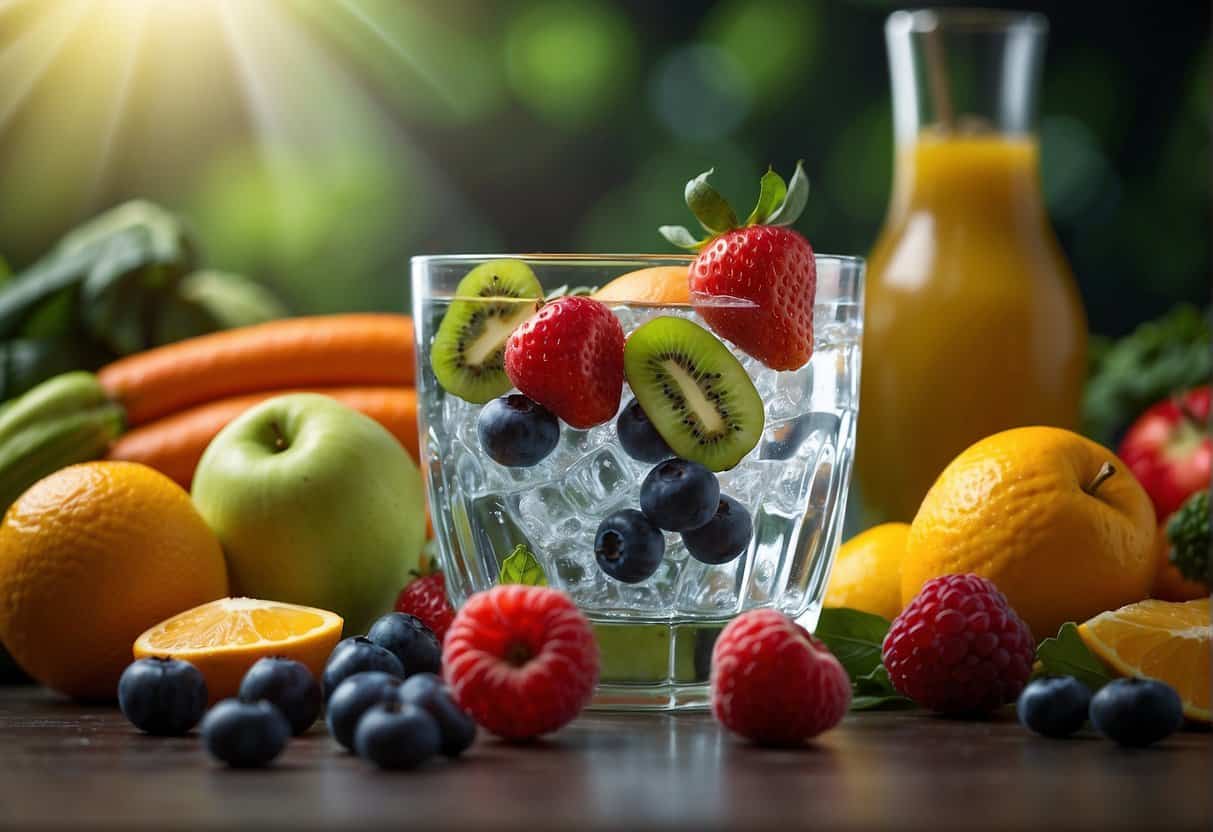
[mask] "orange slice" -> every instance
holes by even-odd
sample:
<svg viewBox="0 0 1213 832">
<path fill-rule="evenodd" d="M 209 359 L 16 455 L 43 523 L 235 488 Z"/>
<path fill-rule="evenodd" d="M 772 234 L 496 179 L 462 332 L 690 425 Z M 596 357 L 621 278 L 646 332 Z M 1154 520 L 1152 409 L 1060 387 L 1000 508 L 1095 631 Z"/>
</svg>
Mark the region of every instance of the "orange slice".
<svg viewBox="0 0 1213 832">
<path fill-rule="evenodd" d="M 1146 600 L 1095 616 L 1079 627 L 1080 636 L 1090 650 L 1121 675 L 1161 680 L 1175 688 L 1183 702 L 1185 716 L 1195 721 L 1210 722 L 1210 651 L 1213 634 L 1210 618 L 1210 598 L 1182 602 Z"/>
<path fill-rule="evenodd" d="M 665 266 L 643 269 L 627 273 L 613 280 L 591 297 L 604 303 L 638 303 L 660 305 L 686 305 L 690 303 L 688 268 L 681 266 Z"/>
<path fill-rule="evenodd" d="M 137 638 L 133 647 L 134 657 L 170 657 L 187 661 L 197 666 L 206 679 L 211 702 L 236 694 L 244 674 L 253 663 L 264 656 L 281 656 L 302 662 L 319 679 L 329 655 L 342 634 L 343 619 L 334 613 L 315 608 L 247 598 L 223 598 L 185 611 L 150 628 Z"/>
</svg>

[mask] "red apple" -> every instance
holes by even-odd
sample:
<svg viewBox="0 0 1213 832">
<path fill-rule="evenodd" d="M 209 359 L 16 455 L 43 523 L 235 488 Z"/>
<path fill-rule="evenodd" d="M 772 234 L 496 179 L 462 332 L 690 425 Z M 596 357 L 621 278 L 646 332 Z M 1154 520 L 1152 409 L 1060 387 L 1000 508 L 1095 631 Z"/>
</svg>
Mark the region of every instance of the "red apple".
<svg viewBox="0 0 1213 832">
<path fill-rule="evenodd" d="M 1159 521 L 1166 520 L 1191 494 L 1209 487 L 1213 468 L 1213 443 L 1208 430 L 1210 411 L 1210 386 L 1206 385 L 1157 403 L 1145 411 L 1130 428 L 1120 446 L 1118 454 L 1144 487 L 1153 502 Z"/>
</svg>

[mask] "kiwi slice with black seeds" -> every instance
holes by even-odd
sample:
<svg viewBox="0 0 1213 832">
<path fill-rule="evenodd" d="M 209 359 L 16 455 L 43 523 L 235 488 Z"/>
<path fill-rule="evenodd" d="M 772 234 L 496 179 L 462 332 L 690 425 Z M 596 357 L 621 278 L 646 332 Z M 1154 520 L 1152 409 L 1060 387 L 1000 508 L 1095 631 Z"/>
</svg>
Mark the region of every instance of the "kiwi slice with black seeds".
<svg viewBox="0 0 1213 832">
<path fill-rule="evenodd" d="M 733 468 L 757 443 L 762 434 L 765 419 L 763 402 L 744 368 L 724 344 L 704 328 L 687 319 L 662 316 L 647 322 L 632 333 L 625 345 L 625 373 L 629 385 L 651 423 L 679 457 L 702 464 L 714 472 Z"/>
<path fill-rule="evenodd" d="M 507 392 L 513 386 L 504 370 L 504 352 L 506 341 L 512 332 L 538 309 L 544 290 L 531 268 L 523 261 L 503 259 L 485 262 L 471 270 L 458 284 L 453 301 L 440 324 L 431 346 L 430 361 L 435 376 L 443 388 L 454 395 L 473 403 L 484 403 Z"/>
</svg>

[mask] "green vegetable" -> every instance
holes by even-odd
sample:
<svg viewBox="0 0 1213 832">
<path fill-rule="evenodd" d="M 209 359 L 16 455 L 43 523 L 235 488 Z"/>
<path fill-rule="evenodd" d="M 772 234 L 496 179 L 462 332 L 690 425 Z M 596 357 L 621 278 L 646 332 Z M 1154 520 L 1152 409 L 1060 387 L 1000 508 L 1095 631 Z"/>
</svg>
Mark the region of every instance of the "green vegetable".
<svg viewBox="0 0 1213 832">
<path fill-rule="evenodd" d="M 123 409 L 110 401 L 96 377 L 90 373 L 78 371 L 60 375 L 35 387 L 20 397 L 6 404 L 0 414 L 0 512 L 6 510 L 31 484 L 53 472 L 69 465 L 101 458 L 112 441 L 121 433 L 123 426 Z"/>
<path fill-rule="evenodd" d="M 1191 305 L 1181 305 L 1160 319 L 1142 324 L 1131 334 L 1109 345 L 1098 339 L 1092 340 L 1092 365 L 1083 403 L 1084 433 L 1102 444 L 1113 445 L 1122 431 L 1148 406 L 1177 392 L 1207 381 L 1213 369 L 1213 359 L 1210 352 L 1210 325 L 1206 315 Z"/>
<path fill-rule="evenodd" d="M 536 586 L 547 586 L 546 577 L 542 568 L 531 551 L 523 544 L 519 544 L 502 563 L 498 584 L 520 584 Z"/>
<path fill-rule="evenodd" d="M 905 707 L 913 704 L 894 689 L 881 662 L 882 643 L 891 623 L 879 616 L 852 609 L 840 608 L 827 608 L 822 610 L 814 635 L 826 645 L 847 671 L 852 683 L 852 710 L 868 710 Z"/>
<path fill-rule="evenodd" d="M 1039 675 L 1054 676 L 1073 676 L 1094 692 L 1110 681 L 1113 677 L 1098 658 L 1087 648 L 1080 636 L 1076 625 L 1072 621 L 1062 625 L 1056 637 L 1046 639 L 1037 647 L 1037 658 L 1040 664 Z"/>
<path fill-rule="evenodd" d="M 151 202 L 132 201 L 109 210 L 67 234 L 46 256 L 0 285 L 0 397 L 9 398 L 56 374 L 72 369 L 94 369 L 119 356 L 234 325 L 263 321 L 282 314 L 280 305 L 262 289 L 234 276 L 213 277 L 211 273 L 194 274 L 198 265 L 198 245 L 181 219 Z"/>
<path fill-rule="evenodd" d="M 1185 578 L 1202 582 L 1213 587 L 1213 573 L 1210 569 L 1210 548 L 1211 542 L 1209 504 L 1209 495 L 1207 491 L 1200 491 L 1190 497 L 1167 522 L 1166 533 L 1172 547 L 1169 557 L 1171 561 Z"/>
</svg>

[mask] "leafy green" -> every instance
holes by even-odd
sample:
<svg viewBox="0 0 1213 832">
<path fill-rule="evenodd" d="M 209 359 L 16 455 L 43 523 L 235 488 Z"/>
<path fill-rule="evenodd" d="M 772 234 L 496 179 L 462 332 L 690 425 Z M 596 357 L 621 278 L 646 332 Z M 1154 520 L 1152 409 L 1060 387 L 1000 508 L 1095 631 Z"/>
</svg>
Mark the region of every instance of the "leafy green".
<svg viewBox="0 0 1213 832">
<path fill-rule="evenodd" d="M 546 586 L 548 582 L 541 566 L 525 544 L 518 544 L 510 555 L 506 557 L 501 566 L 499 584 L 521 584 L 535 586 Z"/>
<path fill-rule="evenodd" d="M 1045 640 L 1037 647 L 1037 658 L 1040 664 L 1040 675 L 1055 676 L 1072 676 L 1084 684 L 1094 692 L 1114 678 L 1101 662 L 1086 646 L 1080 636 L 1076 625 L 1072 622 L 1064 623 L 1056 636 Z"/>
<path fill-rule="evenodd" d="M 912 707 L 914 702 L 900 694 L 894 689 L 884 666 L 880 665 L 869 674 L 853 679 L 853 691 L 851 709 L 855 711 Z"/>
<path fill-rule="evenodd" d="M 823 641 L 843 666 L 852 682 L 852 710 L 869 710 L 910 706 L 912 702 L 896 692 L 881 661 L 881 652 L 883 640 L 891 623 L 880 616 L 848 608 L 827 608 L 822 610 L 814 636 Z"/>
<path fill-rule="evenodd" d="M 824 643 L 841 663 L 853 680 L 870 674 L 880 666 L 882 643 L 891 623 L 880 616 L 847 608 L 827 608 L 822 610 L 814 635 Z"/>
<path fill-rule="evenodd" d="M 1167 522 L 1166 533 L 1172 546 L 1169 559 L 1185 578 L 1213 585 L 1213 573 L 1210 569 L 1210 550 L 1211 542 L 1209 504 L 1209 492 L 1201 491 L 1190 496 Z"/>
<path fill-rule="evenodd" d="M 86 222 L 64 236 L 50 252 L 18 274 L 0 282 L 0 397 L 9 398 L 62 371 L 73 369 L 93 369 L 117 357 L 187 337 L 281 316 L 285 310 L 265 289 L 238 276 L 196 271 L 198 244 L 179 217 L 148 201 L 133 201 L 118 206 Z"/>
<path fill-rule="evenodd" d="M 1109 345 L 1100 339 L 1093 339 L 1090 376 L 1085 393 L 1083 407 L 1084 433 L 1107 446 L 1114 444 L 1119 434 L 1148 406 L 1177 392 L 1207 382 L 1213 370 L 1213 356 L 1210 351 L 1210 326 L 1207 315 L 1190 305 L 1180 305 L 1160 319 L 1142 324 L 1131 334 Z"/>
</svg>

